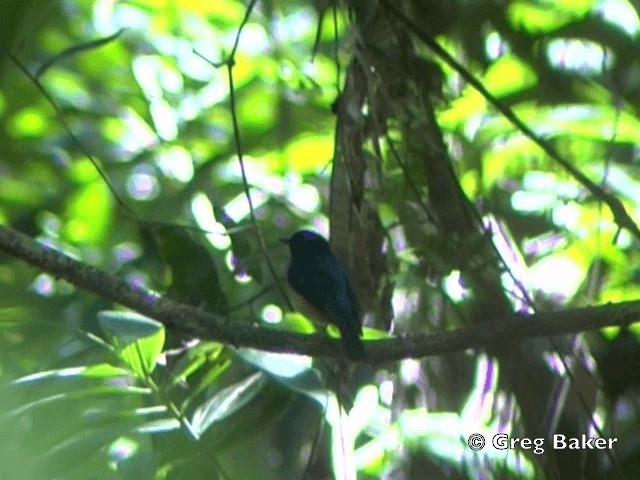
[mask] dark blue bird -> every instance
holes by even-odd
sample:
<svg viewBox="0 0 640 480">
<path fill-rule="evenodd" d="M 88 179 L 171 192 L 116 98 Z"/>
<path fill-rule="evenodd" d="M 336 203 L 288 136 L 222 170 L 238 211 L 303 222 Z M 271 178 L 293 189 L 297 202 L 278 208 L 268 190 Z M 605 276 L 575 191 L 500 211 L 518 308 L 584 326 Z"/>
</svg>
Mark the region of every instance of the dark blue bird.
<svg viewBox="0 0 640 480">
<path fill-rule="evenodd" d="M 291 261 L 288 271 L 288 281 L 295 296 L 302 297 L 293 299 L 294 307 L 312 320 L 335 325 L 339 330 L 346 355 L 352 360 L 361 360 L 365 358 L 364 346 L 361 339 L 362 329 L 359 306 L 349 282 L 345 266 L 330 250 L 328 242 L 318 234 L 307 230 L 300 230 L 289 239 L 281 239 L 290 246 Z"/>
</svg>

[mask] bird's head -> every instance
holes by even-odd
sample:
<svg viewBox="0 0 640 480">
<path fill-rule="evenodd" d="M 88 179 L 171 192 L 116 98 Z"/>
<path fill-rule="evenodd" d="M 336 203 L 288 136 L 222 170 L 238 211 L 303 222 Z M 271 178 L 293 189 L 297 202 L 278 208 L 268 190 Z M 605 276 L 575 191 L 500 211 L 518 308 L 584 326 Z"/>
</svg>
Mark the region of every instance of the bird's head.
<svg viewBox="0 0 640 480">
<path fill-rule="evenodd" d="M 306 230 L 300 230 L 294 234 L 291 238 L 285 239 L 281 239 L 282 242 L 288 244 L 293 258 L 298 258 L 308 256 L 312 256 L 328 252 L 330 251 L 328 242 L 320 235 L 312 231 Z"/>
</svg>

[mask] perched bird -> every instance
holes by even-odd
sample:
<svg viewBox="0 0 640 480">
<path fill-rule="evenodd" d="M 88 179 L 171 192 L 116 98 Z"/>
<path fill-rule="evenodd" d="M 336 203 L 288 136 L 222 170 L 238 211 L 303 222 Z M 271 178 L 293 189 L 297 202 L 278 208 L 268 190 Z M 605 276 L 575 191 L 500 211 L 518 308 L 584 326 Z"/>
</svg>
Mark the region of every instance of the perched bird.
<svg viewBox="0 0 640 480">
<path fill-rule="evenodd" d="M 359 306 L 349 282 L 345 266 L 331 251 L 328 243 L 323 237 L 312 231 L 300 230 L 288 239 L 280 240 L 290 246 L 291 260 L 288 271 L 288 282 L 292 290 L 294 307 L 312 320 L 335 325 L 339 330 L 346 355 L 353 360 L 361 360 L 365 358 L 364 346 L 361 339 L 362 329 Z"/>
</svg>

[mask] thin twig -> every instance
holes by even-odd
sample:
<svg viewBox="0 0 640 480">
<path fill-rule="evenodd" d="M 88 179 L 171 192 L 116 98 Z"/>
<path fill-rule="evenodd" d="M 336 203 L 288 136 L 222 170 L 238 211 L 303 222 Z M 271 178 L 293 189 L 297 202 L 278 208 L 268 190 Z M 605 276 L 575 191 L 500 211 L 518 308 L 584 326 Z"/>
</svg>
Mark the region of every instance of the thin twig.
<svg viewBox="0 0 640 480">
<path fill-rule="evenodd" d="M 80 151 L 92 164 L 111 192 L 118 204 L 124 209 L 135 216 L 134 212 L 124 201 L 119 195 L 105 172 L 94 157 L 89 152 L 75 135 L 65 117 L 53 98 L 44 87 L 38 78 L 30 73 L 24 64 L 16 57 L 12 53 L 7 51 L 6 53 L 11 60 L 36 87 L 41 93 L 54 110 L 58 119 L 74 144 Z"/>
<path fill-rule="evenodd" d="M 425 44 L 475 89 L 507 119 L 528 138 L 541 148 L 547 155 L 558 163 L 595 197 L 605 203 L 610 209 L 619 228 L 627 228 L 636 238 L 640 239 L 640 229 L 630 216 L 621 201 L 615 196 L 607 192 L 559 154 L 552 144 L 539 136 L 507 106 L 487 90 L 487 88 L 450 54 L 401 11 L 388 0 L 380 0 L 381 4 L 409 29 Z"/>
<path fill-rule="evenodd" d="M 88 50 L 96 49 L 107 44 L 116 39 L 126 30 L 122 28 L 115 33 L 107 37 L 101 38 L 84 43 L 75 45 L 65 50 L 54 56 L 44 63 L 41 66 L 34 75 L 35 78 L 39 78 L 51 67 L 64 58 L 69 57 Z"/>
<path fill-rule="evenodd" d="M 233 68 L 235 64 L 235 56 L 239 43 L 241 34 L 250 17 L 251 13 L 258 0 L 252 0 L 248 6 L 244 17 L 238 29 L 232 49 L 227 59 L 217 63 L 212 62 L 194 49 L 194 53 L 215 67 L 226 66 L 228 75 L 230 109 L 237 155 L 241 171 L 242 180 L 245 197 L 247 198 L 250 214 L 251 221 L 257 236 L 261 252 L 265 259 L 270 272 L 285 300 L 289 309 L 294 310 L 285 288 L 273 264 L 267 251 L 267 246 L 258 223 L 252 199 L 250 193 L 250 188 L 245 167 L 238 119 L 237 114 L 233 73 Z"/>
</svg>

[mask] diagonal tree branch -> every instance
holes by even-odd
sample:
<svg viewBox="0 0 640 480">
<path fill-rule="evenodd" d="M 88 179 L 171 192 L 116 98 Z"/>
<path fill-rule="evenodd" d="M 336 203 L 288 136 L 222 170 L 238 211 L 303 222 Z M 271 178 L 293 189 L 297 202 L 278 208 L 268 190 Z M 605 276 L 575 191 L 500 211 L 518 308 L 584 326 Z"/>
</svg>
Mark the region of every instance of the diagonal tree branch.
<svg viewBox="0 0 640 480">
<path fill-rule="evenodd" d="M 296 353 L 319 357 L 339 358 L 342 352 L 339 341 L 320 335 L 302 335 L 261 327 L 252 322 L 233 320 L 212 314 L 134 286 L 128 285 L 117 278 L 44 245 L 5 225 L 0 225 L 0 250 L 58 278 L 162 322 L 166 326 L 204 339 L 217 341 L 239 347 L 245 347 L 278 353 Z M 640 300 L 634 301 L 568 310 L 560 312 L 540 313 L 531 316 L 515 315 L 485 322 L 467 328 L 432 334 L 419 334 L 406 337 L 371 341 L 366 342 L 367 355 L 370 363 L 378 363 L 430 356 L 499 344 L 516 342 L 535 337 L 573 333 L 605 327 L 626 325 L 640 320 Z"/>
<path fill-rule="evenodd" d="M 640 239 L 640 228 L 629 214 L 620 199 L 595 183 L 559 153 L 551 142 L 539 136 L 522 120 L 516 115 L 514 111 L 489 92 L 486 87 L 438 43 L 400 10 L 388 0 L 380 0 L 385 8 L 407 28 L 455 71 L 487 100 L 499 112 L 527 137 L 541 148 L 546 154 L 560 165 L 596 198 L 606 204 L 612 213 L 618 227 L 626 229 L 637 238 Z"/>
</svg>

